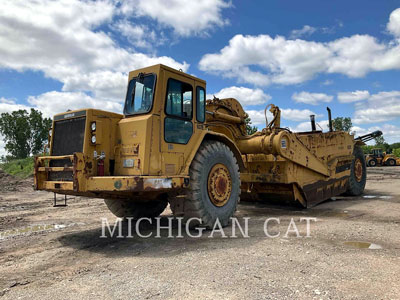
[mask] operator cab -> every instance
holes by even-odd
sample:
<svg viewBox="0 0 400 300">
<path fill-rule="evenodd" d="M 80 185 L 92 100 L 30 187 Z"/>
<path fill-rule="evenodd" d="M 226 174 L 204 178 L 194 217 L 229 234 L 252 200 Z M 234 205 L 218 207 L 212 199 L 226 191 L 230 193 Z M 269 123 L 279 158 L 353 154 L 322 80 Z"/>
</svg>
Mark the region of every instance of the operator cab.
<svg viewBox="0 0 400 300">
<path fill-rule="evenodd" d="M 384 157 L 383 152 L 383 150 L 381 149 L 373 149 L 372 152 L 372 156 L 382 158 Z"/>
<path fill-rule="evenodd" d="M 129 76 L 124 108 L 124 117 L 119 123 L 118 127 L 116 164 L 115 175 L 157 175 L 160 171 L 168 175 L 177 175 L 184 165 L 184 161 L 191 155 L 191 150 L 196 144 L 205 127 L 206 85 L 205 81 L 178 70 L 160 64 L 129 72 Z M 139 149 L 132 153 L 130 149 Z"/>
</svg>

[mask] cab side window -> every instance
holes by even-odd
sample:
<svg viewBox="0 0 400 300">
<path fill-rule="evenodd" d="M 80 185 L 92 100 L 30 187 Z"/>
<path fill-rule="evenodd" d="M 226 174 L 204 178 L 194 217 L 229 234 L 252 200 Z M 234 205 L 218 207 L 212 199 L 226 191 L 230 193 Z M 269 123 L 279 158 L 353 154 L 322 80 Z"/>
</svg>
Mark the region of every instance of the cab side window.
<svg viewBox="0 0 400 300">
<path fill-rule="evenodd" d="M 206 98 L 206 94 L 204 88 L 200 87 L 197 87 L 196 90 L 196 117 L 197 121 L 202 122 L 206 121 L 205 120 L 205 110 Z"/>
<path fill-rule="evenodd" d="M 193 89 L 191 85 L 186 83 L 181 82 L 174 79 L 169 79 L 168 82 L 167 94 L 166 105 L 166 114 L 180 117 L 190 119 L 192 118 L 192 107 Z"/>
<path fill-rule="evenodd" d="M 186 144 L 192 135 L 193 129 L 192 119 L 193 115 L 193 89 L 192 85 L 173 79 L 169 79 L 167 87 L 166 101 L 165 112 L 167 116 L 164 121 L 164 138 L 166 142 L 173 143 Z"/>
</svg>

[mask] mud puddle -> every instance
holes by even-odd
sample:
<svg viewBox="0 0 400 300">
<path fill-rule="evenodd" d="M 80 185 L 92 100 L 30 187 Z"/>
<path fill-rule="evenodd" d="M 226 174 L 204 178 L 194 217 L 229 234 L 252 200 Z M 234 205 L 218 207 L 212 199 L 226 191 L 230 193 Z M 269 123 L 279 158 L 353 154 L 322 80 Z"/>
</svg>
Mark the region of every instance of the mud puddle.
<svg viewBox="0 0 400 300">
<path fill-rule="evenodd" d="M 370 199 L 375 199 L 373 198 L 382 199 L 390 199 L 394 198 L 392 196 L 382 195 L 363 195 L 363 198 Z"/>
<path fill-rule="evenodd" d="M 382 249 L 382 246 L 377 244 L 368 242 L 352 241 L 346 241 L 348 242 L 344 242 L 344 245 L 354 248 L 363 249 L 371 249 L 373 250 Z"/>
</svg>

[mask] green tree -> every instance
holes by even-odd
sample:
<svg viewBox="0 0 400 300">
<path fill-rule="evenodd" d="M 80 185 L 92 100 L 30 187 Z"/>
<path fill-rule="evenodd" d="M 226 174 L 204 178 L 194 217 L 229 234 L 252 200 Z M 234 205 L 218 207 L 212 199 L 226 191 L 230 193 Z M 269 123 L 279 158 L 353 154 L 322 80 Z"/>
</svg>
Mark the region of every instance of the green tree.
<svg viewBox="0 0 400 300">
<path fill-rule="evenodd" d="M 362 145 L 362 149 L 364 153 L 364 154 L 368 154 L 372 153 L 372 149 L 376 147 L 375 146 L 369 145 L 364 145 L 363 147 Z"/>
<path fill-rule="evenodd" d="M 255 126 L 250 125 L 252 124 L 251 119 L 247 114 L 245 119 L 246 129 L 247 135 L 249 135 L 253 134 L 258 131 L 258 128 Z"/>
<path fill-rule="evenodd" d="M 31 153 L 34 154 L 40 153 L 43 149 L 45 142 L 47 142 L 49 130 L 52 124 L 52 120 L 49 118 L 43 118 L 42 113 L 39 111 L 32 109 L 31 108 L 31 112 L 29 116 L 29 122 L 31 131 L 30 144 L 31 149 Z"/>
<path fill-rule="evenodd" d="M 350 117 L 338 117 L 334 119 L 333 118 L 332 123 L 333 127 L 335 131 L 339 131 L 350 132 L 350 131 L 352 127 L 352 122 Z"/>
<path fill-rule="evenodd" d="M 25 158 L 32 154 L 38 154 L 43 148 L 44 144 L 47 140 L 48 132 L 51 126 L 51 119 L 47 118 L 43 118 L 42 113 L 32 108 L 29 114 L 26 110 L 13 111 L 12 113 L 2 113 L 0 117 L 0 134 L 4 137 L 6 151 L 10 154 L 12 158 Z"/>
<path fill-rule="evenodd" d="M 391 144 L 390 143 L 390 147 L 393 149 L 400 149 L 400 142 L 395 143 Z"/>
<path fill-rule="evenodd" d="M 381 136 L 379 136 L 375 138 L 375 142 L 376 146 L 382 146 L 386 143 L 384 138 L 382 134 Z"/>
<path fill-rule="evenodd" d="M 379 148 L 381 148 L 387 153 L 391 153 L 392 151 L 392 150 L 391 146 L 387 143 L 382 134 L 382 136 L 375 138 L 375 146 Z"/>
</svg>

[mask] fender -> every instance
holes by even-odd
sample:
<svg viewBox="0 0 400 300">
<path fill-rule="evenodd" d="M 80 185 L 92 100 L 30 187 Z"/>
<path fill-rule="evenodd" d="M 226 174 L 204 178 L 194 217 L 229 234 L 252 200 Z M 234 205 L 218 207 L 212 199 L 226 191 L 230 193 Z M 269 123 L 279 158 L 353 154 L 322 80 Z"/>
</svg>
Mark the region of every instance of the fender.
<svg viewBox="0 0 400 300">
<path fill-rule="evenodd" d="M 233 141 L 226 136 L 222 134 L 214 132 L 208 132 L 204 131 L 195 146 L 193 150 L 188 157 L 185 163 L 184 175 L 185 174 L 189 174 L 189 169 L 192 162 L 199 148 L 203 142 L 203 141 L 210 140 L 220 141 L 221 142 L 228 146 L 233 153 L 237 161 L 239 168 L 240 171 L 242 172 L 246 169 L 243 161 L 242 154 Z"/>
</svg>

